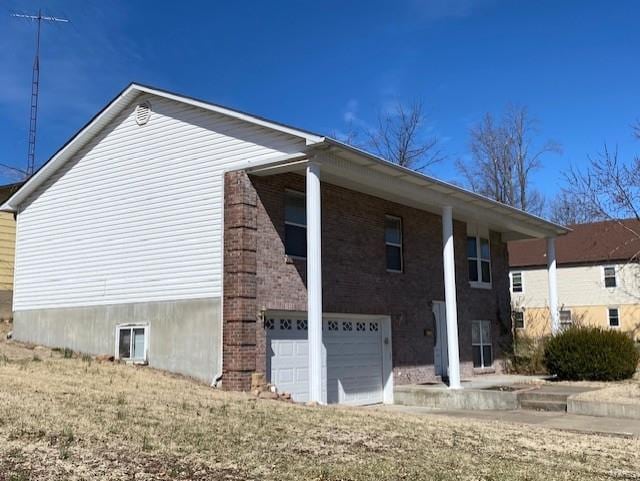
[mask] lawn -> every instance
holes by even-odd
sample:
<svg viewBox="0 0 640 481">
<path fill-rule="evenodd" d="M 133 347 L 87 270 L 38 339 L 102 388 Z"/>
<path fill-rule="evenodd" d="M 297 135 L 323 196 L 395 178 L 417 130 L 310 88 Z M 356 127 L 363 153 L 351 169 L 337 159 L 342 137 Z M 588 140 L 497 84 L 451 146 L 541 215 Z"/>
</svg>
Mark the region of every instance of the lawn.
<svg viewBox="0 0 640 481">
<path fill-rule="evenodd" d="M 212 480 L 386 480 L 552 480 L 640 479 L 640 440 L 574 434 L 514 425 L 392 413 L 371 409 L 313 408 L 266 400 L 255 400 L 245 395 L 220 392 L 191 380 L 145 368 L 98 362 L 94 359 L 41 348 L 29 348 L 0 340 L 0 480 L 164 480 L 177 479 Z"/>
</svg>

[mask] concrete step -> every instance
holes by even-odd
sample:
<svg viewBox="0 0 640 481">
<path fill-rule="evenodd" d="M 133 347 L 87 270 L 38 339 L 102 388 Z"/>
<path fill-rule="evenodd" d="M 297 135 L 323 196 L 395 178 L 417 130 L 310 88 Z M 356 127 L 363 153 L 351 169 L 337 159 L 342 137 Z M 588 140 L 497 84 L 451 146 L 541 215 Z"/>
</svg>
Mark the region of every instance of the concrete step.
<svg viewBox="0 0 640 481">
<path fill-rule="evenodd" d="M 520 405 L 521 409 L 535 410 L 539 411 L 543 411 L 566 412 L 567 408 L 567 404 L 566 401 L 546 400 L 542 400 L 520 399 Z"/>
<path fill-rule="evenodd" d="M 553 401 L 561 401 L 566 403 L 567 398 L 569 394 L 565 393 L 548 392 L 537 390 L 532 390 L 518 393 L 518 397 L 521 401 L 526 400 L 536 401 L 540 400 Z"/>
</svg>

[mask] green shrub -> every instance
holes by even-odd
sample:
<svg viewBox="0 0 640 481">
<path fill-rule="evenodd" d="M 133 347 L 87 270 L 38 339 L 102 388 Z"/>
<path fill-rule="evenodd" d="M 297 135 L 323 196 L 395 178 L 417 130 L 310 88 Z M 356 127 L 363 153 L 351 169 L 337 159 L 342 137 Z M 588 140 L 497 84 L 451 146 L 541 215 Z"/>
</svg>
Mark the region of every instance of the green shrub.
<svg viewBox="0 0 640 481">
<path fill-rule="evenodd" d="M 587 327 L 574 327 L 552 337 L 546 342 L 544 353 L 545 363 L 550 374 L 555 374 L 560 380 L 584 380 L 607 381 L 626 379 L 632 377 L 637 369 L 640 356 L 634 345 L 633 340 L 625 333 L 615 330 Z"/>
</svg>

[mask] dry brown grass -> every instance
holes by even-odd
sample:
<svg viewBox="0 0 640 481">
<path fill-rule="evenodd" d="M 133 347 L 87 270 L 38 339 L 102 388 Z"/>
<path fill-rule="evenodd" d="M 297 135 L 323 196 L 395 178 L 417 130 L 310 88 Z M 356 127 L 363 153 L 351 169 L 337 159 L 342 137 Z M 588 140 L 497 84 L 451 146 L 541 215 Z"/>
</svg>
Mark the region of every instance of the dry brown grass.
<svg viewBox="0 0 640 481">
<path fill-rule="evenodd" d="M 592 401 L 600 401 L 610 403 L 629 404 L 640 405 L 640 381 L 636 380 L 631 380 L 623 382 L 613 383 L 600 389 L 586 392 L 576 395 L 576 399 Z"/>
<path fill-rule="evenodd" d="M 34 350 L 2 341 L 0 345 L 0 480 L 167 480 L 171 479 L 342 480 L 553 480 L 640 479 L 640 441 L 594 436 L 503 424 L 343 408 L 308 408 L 271 401 L 256 401 L 244 395 L 218 392 L 190 380 L 148 369 L 93 361 L 86 358 L 63 358 L 62 353 L 39 349 Z"/>
</svg>

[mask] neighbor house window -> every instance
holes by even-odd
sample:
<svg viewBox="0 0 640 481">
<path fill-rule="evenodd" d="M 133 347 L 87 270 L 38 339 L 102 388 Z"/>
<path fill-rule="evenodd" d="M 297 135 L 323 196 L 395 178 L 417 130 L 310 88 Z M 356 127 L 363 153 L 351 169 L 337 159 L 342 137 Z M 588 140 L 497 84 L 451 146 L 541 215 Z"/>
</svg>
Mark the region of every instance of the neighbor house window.
<svg viewBox="0 0 640 481">
<path fill-rule="evenodd" d="M 307 244 L 306 235 L 306 202 L 304 193 L 292 191 L 286 191 L 285 196 L 285 254 L 290 256 L 299 257 L 306 257 Z"/>
<path fill-rule="evenodd" d="M 493 361 L 492 356 L 491 331 L 491 325 L 489 321 L 483 320 L 478 321 L 472 321 L 472 340 L 473 362 L 474 367 L 483 368 L 491 366 Z"/>
<path fill-rule="evenodd" d="M 512 282 L 512 292 L 516 293 L 520 293 L 523 292 L 522 272 L 514 272 L 511 274 Z"/>
<path fill-rule="evenodd" d="M 147 358 L 148 340 L 148 325 L 120 325 L 116 327 L 116 347 L 117 359 L 138 362 L 146 362 Z"/>
<path fill-rule="evenodd" d="M 469 275 L 469 282 L 485 285 L 490 285 L 491 281 L 491 272 L 490 245 L 488 239 L 480 236 L 467 236 L 467 252 Z"/>
<path fill-rule="evenodd" d="M 403 268 L 402 235 L 402 218 L 391 216 L 385 216 L 385 237 L 386 259 L 386 269 L 393 272 L 402 272 Z"/>
<path fill-rule="evenodd" d="M 616 274 L 615 267 L 604 267 L 604 283 L 606 288 L 616 287 L 617 283 L 616 282 Z"/>
<path fill-rule="evenodd" d="M 517 329 L 525 329 L 524 312 L 521 310 L 516 310 L 518 311 L 513 311 L 513 315 L 514 327 Z"/>
<path fill-rule="evenodd" d="M 567 329 L 573 325 L 572 315 L 572 311 L 564 309 L 559 311 L 559 313 L 560 329 L 563 330 Z"/>
<path fill-rule="evenodd" d="M 612 327 L 619 327 L 620 325 L 619 312 L 618 308 L 608 308 L 608 316 L 609 326 Z"/>
</svg>

